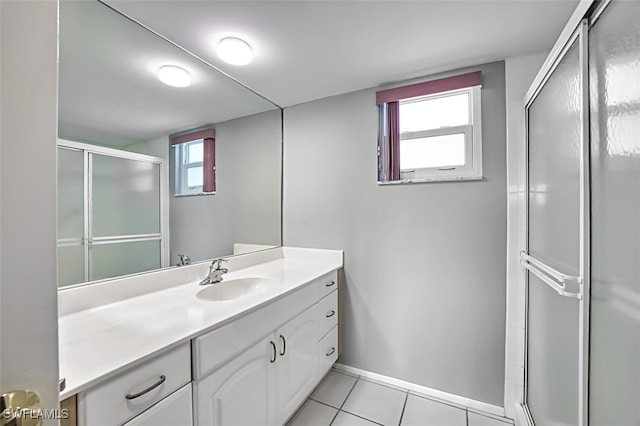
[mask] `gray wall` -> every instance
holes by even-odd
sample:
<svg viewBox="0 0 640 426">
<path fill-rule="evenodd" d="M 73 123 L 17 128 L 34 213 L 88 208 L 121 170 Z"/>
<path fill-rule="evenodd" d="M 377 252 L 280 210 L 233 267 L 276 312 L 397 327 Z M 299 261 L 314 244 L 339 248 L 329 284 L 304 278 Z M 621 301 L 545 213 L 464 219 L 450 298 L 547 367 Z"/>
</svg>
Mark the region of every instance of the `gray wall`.
<svg viewBox="0 0 640 426">
<path fill-rule="evenodd" d="M 505 332 L 506 182 L 505 87 L 504 62 L 497 62 L 461 71 L 482 70 L 484 82 L 482 92 L 484 181 L 378 186 L 376 180 L 377 109 L 375 103 L 375 90 L 366 90 L 303 104 L 284 110 L 284 244 L 291 246 L 304 246 L 345 250 L 345 347 L 340 362 L 355 367 L 496 405 L 503 406 Z"/>
<path fill-rule="evenodd" d="M 244 243 L 274 245 L 281 245 L 281 188 L 282 134 L 280 109 L 215 124 L 216 138 L 217 191 L 215 195 L 205 196 L 170 197 L 170 240 L 171 264 L 177 263 L 177 253 L 187 253 L 194 261 L 232 254 L 234 243 Z M 167 158 L 169 153 L 168 139 L 161 139 L 131 146 L 126 149 L 138 152 Z"/>
</svg>

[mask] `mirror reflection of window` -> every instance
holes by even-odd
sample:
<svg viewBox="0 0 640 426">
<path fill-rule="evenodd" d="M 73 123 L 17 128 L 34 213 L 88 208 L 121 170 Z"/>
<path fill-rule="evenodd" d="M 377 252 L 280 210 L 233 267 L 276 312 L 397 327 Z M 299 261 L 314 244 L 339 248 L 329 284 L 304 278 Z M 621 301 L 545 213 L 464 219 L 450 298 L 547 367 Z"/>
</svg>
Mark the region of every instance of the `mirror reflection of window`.
<svg viewBox="0 0 640 426">
<path fill-rule="evenodd" d="M 213 129 L 207 129 L 171 137 L 172 153 L 172 170 L 173 192 L 175 196 L 188 195 L 202 195 L 215 193 L 215 133 Z"/>
</svg>

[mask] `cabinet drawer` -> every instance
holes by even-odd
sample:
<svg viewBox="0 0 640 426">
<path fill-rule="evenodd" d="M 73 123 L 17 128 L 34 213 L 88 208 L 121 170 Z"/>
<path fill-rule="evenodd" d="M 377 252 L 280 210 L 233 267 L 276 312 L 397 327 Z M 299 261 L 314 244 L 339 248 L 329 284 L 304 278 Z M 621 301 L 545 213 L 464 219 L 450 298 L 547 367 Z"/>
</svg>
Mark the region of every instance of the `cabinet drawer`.
<svg viewBox="0 0 640 426">
<path fill-rule="evenodd" d="M 190 382 L 190 350 L 189 343 L 183 345 L 131 369 L 113 378 L 86 392 L 80 393 L 78 397 L 79 424 L 88 426 L 119 425 L 139 414 L 184 385 Z"/>
<path fill-rule="evenodd" d="M 319 359 L 320 357 L 319 366 L 319 377 L 323 377 L 326 373 L 336 361 L 338 356 L 338 338 L 337 325 L 319 342 Z"/>
<path fill-rule="evenodd" d="M 189 426 L 193 425 L 191 384 L 187 384 L 149 409 L 125 424 L 125 426 Z"/>
<path fill-rule="evenodd" d="M 338 321 L 338 291 L 333 291 L 318 303 L 318 328 L 317 326 L 318 334 L 318 340 L 322 339 L 331 329 L 337 325 Z"/>
<path fill-rule="evenodd" d="M 338 283 L 337 271 L 333 271 L 318 279 L 320 288 L 320 298 L 324 297 L 333 291 L 337 289 Z"/>
</svg>

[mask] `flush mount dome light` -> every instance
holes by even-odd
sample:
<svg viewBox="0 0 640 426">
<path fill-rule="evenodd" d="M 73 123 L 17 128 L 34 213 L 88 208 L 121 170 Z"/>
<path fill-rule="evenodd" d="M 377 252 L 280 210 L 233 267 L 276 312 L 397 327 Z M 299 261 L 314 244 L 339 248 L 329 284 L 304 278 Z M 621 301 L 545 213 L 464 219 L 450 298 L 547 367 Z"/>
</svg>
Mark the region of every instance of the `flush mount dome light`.
<svg viewBox="0 0 640 426">
<path fill-rule="evenodd" d="M 166 65 L 159 68 L 158 73 L 158 78 L 164 83 L 171 86 L 176 87 L 188 87 L 191 83 L 191 77 L 188 71 L 184 69 L 177 66 L 171 65 Z"/>
<path fill-rule="evenodd" d="M 232 37 L 221 39 L 216 50 L 219 57 L 226 62 L 233 65 L 245 65 L 251 62 L 253 55 L 250 46 L 244 41 L 240 39 Z"/>
</svg>

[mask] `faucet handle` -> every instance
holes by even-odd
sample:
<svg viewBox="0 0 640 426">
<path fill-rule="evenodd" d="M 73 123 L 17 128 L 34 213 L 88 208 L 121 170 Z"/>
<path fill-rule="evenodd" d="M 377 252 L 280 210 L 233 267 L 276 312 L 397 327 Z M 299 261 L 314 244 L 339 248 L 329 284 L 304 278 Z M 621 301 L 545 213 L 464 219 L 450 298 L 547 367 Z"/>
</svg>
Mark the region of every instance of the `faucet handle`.
<svg viewBox="0 0 640 426">
<path fill-rule="evenodd" d="M 228 262 L 228 259 L 222 258 L 217 258 L 213 260 L 211 266 L 211 270 L 218 270 L 220 269 L 223 262 Z"/>
<path fill-rule="evenodd" d="M 184 254 L 178 254 L 179 262 L 177 265 L 177 266 L 181 266 L 190 265 L 191 263 L 191 261 L 188 255 Z"/>
</svg>

